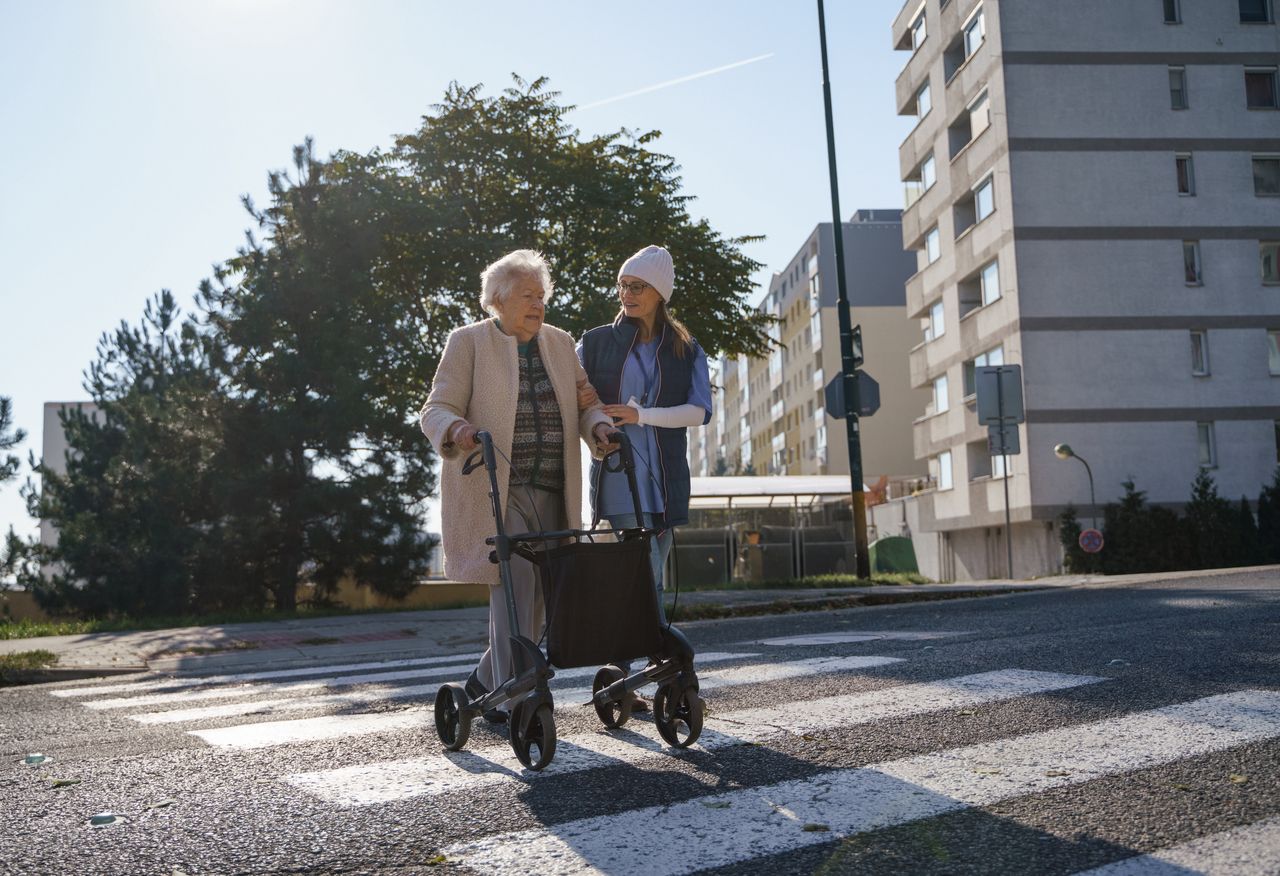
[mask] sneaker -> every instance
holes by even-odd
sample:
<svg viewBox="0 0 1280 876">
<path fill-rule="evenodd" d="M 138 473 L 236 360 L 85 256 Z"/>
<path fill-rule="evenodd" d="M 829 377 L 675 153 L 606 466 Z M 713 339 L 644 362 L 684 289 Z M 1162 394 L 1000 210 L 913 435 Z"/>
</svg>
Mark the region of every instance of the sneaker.
<svg viewBox="0 0 1280 876">
<path fill-rule="evenodd" d="M 509 716 L 508 712 L 504 710 L 495 708 L 484 712 L 482 717 L 488 722 L 494 724 L 504 724 L 508 722 Z"/>
<path fill-rule="evenodd" d="M 638 694 L 633 692 L 631 695 L 631 710 L 632 714 L 649 712 L 651 708 L 649 702 Z"/>
</svg>

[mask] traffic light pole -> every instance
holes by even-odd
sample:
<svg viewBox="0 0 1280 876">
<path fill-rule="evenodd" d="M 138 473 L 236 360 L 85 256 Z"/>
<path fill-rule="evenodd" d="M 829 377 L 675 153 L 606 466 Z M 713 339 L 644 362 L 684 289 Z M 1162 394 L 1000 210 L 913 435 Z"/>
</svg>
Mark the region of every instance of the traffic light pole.
<svg viewBox="0 0 1280 876">
<path fill-rule="evenodd" d="M 854 351 L 854 336 L 847 294 L 841 214 L 839 204 L 837 170 L 823 0 L 818 0 L 818 16 L 820 36 L 824 101 L 831 194 L 838 298 L 837 308 L 840 332 L 843 388 L 847 411 L 845 419 L 850 471 L 855 544 L 856 575 L 862 578 L 870 578 L 863 469 L 861 457 L 859 417 L 860 403 L 856 374 L 858 363 Z"/>
</svg>

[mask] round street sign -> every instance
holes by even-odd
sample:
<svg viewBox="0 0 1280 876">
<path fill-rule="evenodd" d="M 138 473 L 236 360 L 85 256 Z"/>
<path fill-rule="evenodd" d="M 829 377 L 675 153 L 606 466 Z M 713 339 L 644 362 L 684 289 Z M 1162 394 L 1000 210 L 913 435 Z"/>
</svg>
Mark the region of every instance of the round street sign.
<svg viewBox="0 0 1280 876">
<path fill-rule="evenodd" d="M 1090 528 L 1082 531 L 1079 536 L 1078 541 L 1080 548 L 1087 553 L 1097 553 L 1103 548 L 1104 542 L 1103 534 L 1098 530 Z"/>
</svg>

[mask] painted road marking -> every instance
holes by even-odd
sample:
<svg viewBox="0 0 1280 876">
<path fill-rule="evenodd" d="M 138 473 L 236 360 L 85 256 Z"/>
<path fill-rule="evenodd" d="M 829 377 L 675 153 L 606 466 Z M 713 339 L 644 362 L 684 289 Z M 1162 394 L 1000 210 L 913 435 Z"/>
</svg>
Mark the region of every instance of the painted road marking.
<svg viewBox="0 0 1280 876">
<path fill-rule="evenodd" d="M 544 772 L 523 772 L 508 746 L 493 746 L 457 753 L 446 753 L 290 775 L 283 780 L 331 803 L 349 807 L 383 803 L 503 782 L 537 781 L 547 776 L 638 761 L 651 755 L 671 751 L 659 739 L 651 724 L 635 723 L 620 731 L 575 734 L 558 740 L 556 758 Z M 911 684 L 875 691 L 713 715 L 695 748 L 710 751 L 802 733 L 1017 698 L 1104 681 L 1098 677 L 1018 670 L 1001 670 L 922 684 Z"/>
<path fill-rule="evenodd" d="M 211 729 L 187 731 L 216 747 L 242 748 L 256 748 L 382 731 L 378 721 L 387 721 L 386 730 L 402 729 L 405 725 L 400 717 L 404 712 L 367 715 L 336 715 L 287 721 L 266 722 Z M 901 662 L 899 658 L 867 657 L 823 658 L 780 663 L 754 664 L 706 674 L 711 686 L 724 686 L 850 670 Z M 556 702 L 561 710 L 590 699 L 590 689 L 577 689 L 568 691 L 555 691 Z M 419 716 L 418 720 L 433 721 L 429 714 L 425 719 L 420 716 L 422 709 L 406 710 Z"/>
<path fill-rule="evenodd" d="M 723 687 L 798 678 L 821 674 L 872 668 L 903 662 L 903 658 L 868 656 L 810 658 L 792 661 L 755 664 L 698 674 L 699 686 L 702 691 Z M 589 687 L 569 690 L 557 695 L 564 704 L 586 704 L 592 699 L 592 692 Z"/>
<path fill-rule="evenodd" d="M 505 874 L 514 871 L 557 874 L 608 872 L 620 860 L 643 861 L 646 874 L 682 874 L 690 868 L 689 850 L 695 850 L 698 869 L 711 868 L 837 840 L 847 836 L 1176 761 L 1280 735 L 1280 691 L 1246 690 L 1078 726 L 1051 730 L 849 770 L 839 770 L 806 779 L 724 793 L 673 804 L 492 836 L 443 848 L 445 858 L 484 874 Z M 654 842 L 655 825 L 661 825 L 662 842 Z"/>
<path fill-rule="evenodd" d="M 433 700 L 441 684 L 437 683 L 399 687 L 377 686 L 349 693 L 312 697 L 294 697 L 249 701 L 218 705 L 128 715 L 132 720 L 145 724 L 166 724 L 305 710 L 316 710 L 389 700 L 423 698 Z M 551 685 L 554 692 L 561 681 L 573 681 L 594 676 L 599 668 L 588 667 L 557 671 Z M 760 656 L 752 653 L 709 652 L 698 657 L 700 663 L 711 663 Z M 264 692 L 276 692 L 260 688 L 232 690 L 227 696 Z M 463 667 L 446 667 L 459 679 L 472 669 L 469 664 Z M 444 672 L 440 671 L 432 673 L 416 673 L 406 676 L 417 679 Z M 302 688 L 291 685 L 281 687 L 280 691 L 288 692 Z M 316 686 L 310 683 L 306 687 Z"/>
<path fill-rule="evenodd" d="M 917 632 L 882 631 L 869 631 L 859 632 L 849 631 L 767 639 L 758 641 L 757 644 L 783 647 L 840 644 L 882 640 L 904 640 L 909 641 L 930 640 L 968 634 L 966 631 L 939 631 Z"/>
<path fill-rule="evenodd" d="M 1149 854 L 1130 858 L 1084 872 L 1077 876 L 1187 876 L 1192 873 L 1207 876 L 1278 876 L 1280 872 L 1280 818 L 1272 818 L 1263 821 L 1210 835 Z"/>
<path fill-rule="evenodd" d="M 296 678 L 352 671 L 368 671 L 454 662 L 477 662 L 482 653 L 471 653 L 439 656 L 434 657 L 306 667 L 293 669 L 210 676 L 194 676 L 49 690 L 50 694 L 57 697 L 77 697 L 131 691 L 155 690 L 221 684 L 235 684 L 261 680 L 283 678 Z"/>
</svg>

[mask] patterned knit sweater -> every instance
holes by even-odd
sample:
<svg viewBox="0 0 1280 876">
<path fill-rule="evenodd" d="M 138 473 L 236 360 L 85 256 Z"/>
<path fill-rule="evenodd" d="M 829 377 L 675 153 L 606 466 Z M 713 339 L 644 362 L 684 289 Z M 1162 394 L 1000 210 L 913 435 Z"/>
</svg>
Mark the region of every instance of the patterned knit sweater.
<svg viewBox="0 0 1280 876">
<path fill-rule="evenodd" d="M 564 438 L 562 421 L 555 393 L 538 351 L 536 335 L 528 344 L 519 344 L 519 369 L 520 381 L 512 448 L 511 484 L 524 484 L 559 493 L 564 489 Z"/>
</svg>

